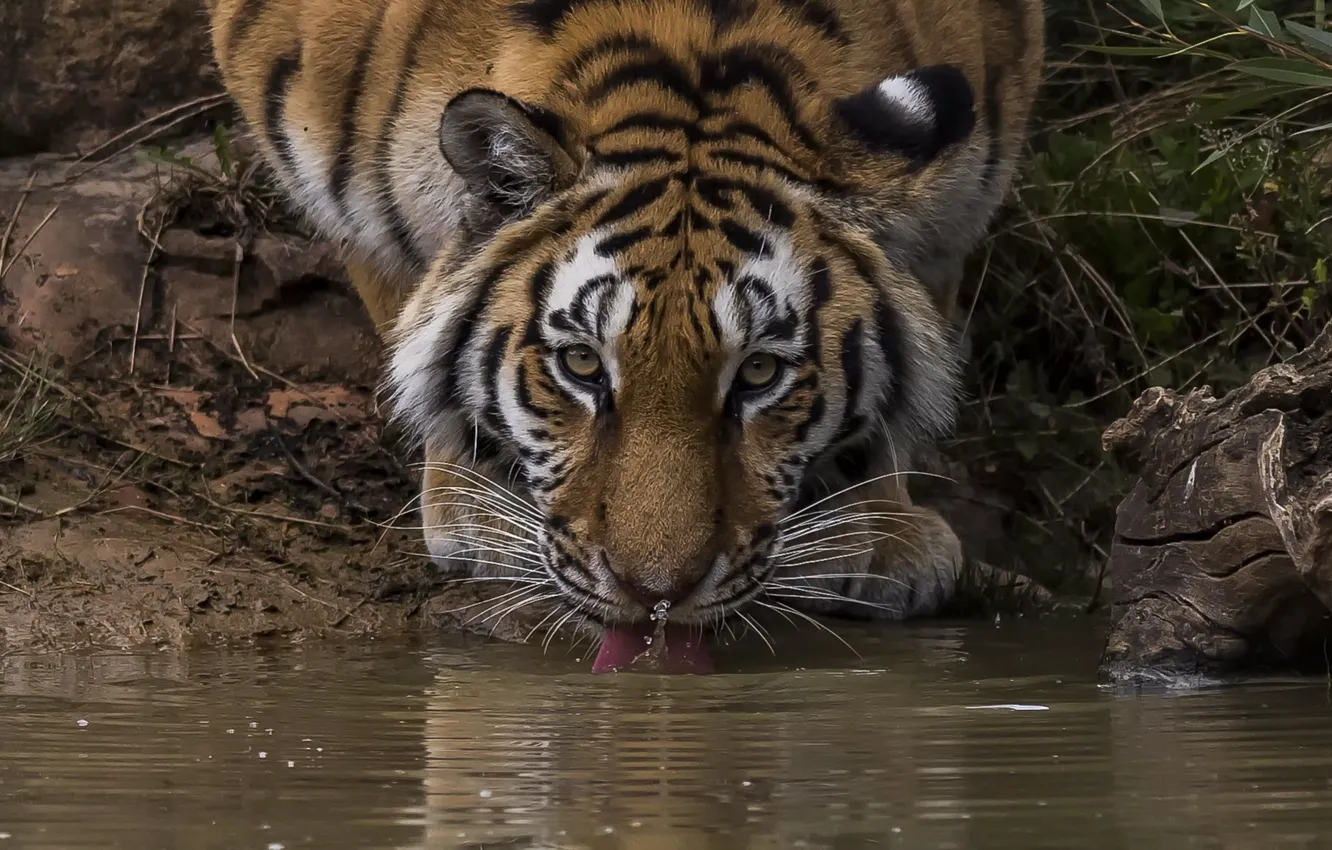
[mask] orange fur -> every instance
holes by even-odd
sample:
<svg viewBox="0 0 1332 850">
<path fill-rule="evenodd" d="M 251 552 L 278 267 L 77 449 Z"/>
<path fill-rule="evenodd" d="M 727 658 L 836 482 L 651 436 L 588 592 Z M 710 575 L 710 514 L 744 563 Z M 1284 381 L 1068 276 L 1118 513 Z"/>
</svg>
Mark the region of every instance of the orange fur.
<svg viewBox="0 0 1332 850">
<path fill-rule="evenodd" d="M 1020 153 L 1041 67 L 1043 35 L 1040 0 L 734 0 L 706 5 L 694 0 L 218 0 L 211 11 L 217 62 L 283 186 L 326 234 L 345 245 L 357 290 L 395 350 L 395 387 L 427 447 L 422 512 L 435 556 L 467 560 L 459 526 L 474 525 L 485 539 L 514 530 L 546 569 L 558 555 L 586 570 L 603 563 L 619 590 L 559 587 L 578 605 L 582 590 L 601 600 L 579 610 L 609 621 L 644 617 L 643 599 L 684 599 L 721 559 L 762 574 L 791 511 L 836 489 L 844 476 L 858 487 L 820 506 L 846 512 L 846 523 L 808 531 L 781 545 L 811 555 L 789 572 L 803 577 L 806 608 L 837 611 L 868 604 L 880 617 L 928 613 L 948 597 L 961 555 L 955 535 L 935 513 L 912 505 L 900 472 L 914 444 L 948 426 L 955 393 L 949 322 L 964 253 L 979 239 Z M 610 295 L 599 321 L 626 322 L 601 353 L 619 382 L 596 411 L 555 374 L 553 345 L 530 338 L 545 317 L 532 293 L 560 289 L 550 278 L 604 260 L 578 254 L 589 233 L 634 233 L 616 254 L 610 278 L 634 277 L 632 317 L 617 314 Z M 724 324 L 740 270 L 764 253 L 745 247 L 756 235 L 787 258 L 764 267 L 787 287 L 773 296 L 806 304 L 818 269 L 825 269 L 828 297 L 796 320 L 806 349 L 781 374 L 794 382 L 780 403 L 751 416 L 722 388 L 738 357 Z M 956 67 L 975 98 L 976 127 L 924 157 L 868 143 L 838 111 L 845 98 L 935 64 Z M 796 442 L 834 413 L 861 430 L 791 468 Z M 857 514 L 878 528 L 856 551 L 840 547 Z M 872 382 L 885 401 L 865 418 L 851 409 Z M 603 222 L 637 193 L 657 193 L 610 226 Z M 476 492 L 475 473 L 515 491 L 491 498 Z M 926 112 L 941 126 L 964 112 L 938 100 Z M 734 593 L 735 606 L 763 590 L 761 581 Z M 526 562 L 512 551 L 488 557 L 521 569 Z M 908 113 L 918 88 L 894 87 Z M 616 129 L 648 110 L 656 123 Z M 651 46 L 603 49 L 609 37 Z M 640 83 L 627 76 L 637 62 L 652 65 Z M 696 620 L 722 615 L 699 601 Z M 511 99 L 465 98 L 480 88 Z M 815 560 L 822 539 L 836 563 Z M 492 161 L 511 164 L 486 183 Z"/>
</svg>

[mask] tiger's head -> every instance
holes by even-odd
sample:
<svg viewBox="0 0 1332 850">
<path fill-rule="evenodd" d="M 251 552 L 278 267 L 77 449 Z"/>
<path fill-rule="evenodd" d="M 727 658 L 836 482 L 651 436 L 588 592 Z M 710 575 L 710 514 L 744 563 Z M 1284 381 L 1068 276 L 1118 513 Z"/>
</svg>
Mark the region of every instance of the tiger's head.
<svg viewBox="0 0 1332 850">
<path fill-rule="evenodd" d="M 739 85 L 712 108 L 664 109 L 583 96 L 584 110 L 538 105 L 485 88 L 464 91 L 447 104 L 439 128 L 441 154 L 466 187 L 466 222 L 441 252 L 406 306 L 390 339 L 396 410 L 424 439 L 427 467 L 423 500 L 427 543 L 438 562 L 467 561 L 473 571 L 516 571 L 602 624 L 643 621 L 660 601 L 670 601 L 672 621 L 713 624 L 751 599 L 781 560 L 783 521 L 829 483 L 891 472 L 906 462 L 913 445 L 951 426 L 959 358 L 951 328 L 931 292 L 868 224 L 883 210 L 912 225 L 913 177 L 937 168 L 970 132 L 971 88 L 957 70 L 929 67 L 837 100 L 814 102 L 778 128 L 758 118 L 757 98 Z M 861 191 L 869 175 L 898 194 Z M 892 150 L 875 148 L 876 137 L 893 136 Z"/>
</svg>

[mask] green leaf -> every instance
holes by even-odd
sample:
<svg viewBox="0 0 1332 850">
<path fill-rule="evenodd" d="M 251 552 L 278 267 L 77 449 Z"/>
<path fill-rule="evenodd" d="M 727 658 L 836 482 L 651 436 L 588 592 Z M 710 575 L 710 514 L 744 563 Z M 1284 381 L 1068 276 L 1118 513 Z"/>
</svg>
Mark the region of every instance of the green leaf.
<svg viewBox="0 0 1332 850">
<path fill-rule="evenodd" d="M 215 127 L 213 140 L 214 150 L 218 160 L 219 170 L 221 174 L 227 177 L 231 177 L 233 160 L 231 153 L 229 138 L 225 128 L 221 123 Z"/>
<path fill-rule="evenodd" d="M 1310 133 L 1320 133 L 1328 131 L 1332 131 L 1332 122 L 1326 123 L 1303 129 L 1290 134 L 1292 138 L 1298 136 Z"/>
<path fill-rule="evenodd" d="M 1092 52 L 1110 55 L 1156 57 L 1178 52 L 1180 48 L 1176 46 L 1122 46 L 1100 45 L 1081 45 L 1082 49 Z"/>
<path fill-rule="evenodd" d="M 1170 208 L 1164 206 L 1160 208 L 1159 213 L 1165 224 L 1173 226 L 1182 226 L 1191 222 L 1199 218 L 1198 213 Z"/>
<path fill-rule="evenodd" d="M 1280 21 L 1274 13 L 1255 6 L 1250 9 L 1248 28 L 1275 41 L 1282 42 L 1290 41 L 1282 30 Z"/>
<path fill-rule="evenodd" d="M 1138 2 L 1159 20 L 1165 24 L 1165 15 L 1161 4 L 1161 0 L 1138 0 Z"/>
<path fill-rule="evenodd" d="M 1227 70 L 1235 71 L 1267 79 L 1314 88 L 1332 88 L 1332 73 L 1305 62 L 1287 59 L 1269 58 L 1236 61 L 1227 66 Z"/>
<path fill-rule="evenodd" d="M 1254 88 L 1231 96 L 1211 98 L 1202 101 L 1202 105 L 1184 120 L 1194 124 L 1207 124 L 1238 113 L 1250 110 L 1271 100 L 1298 90 L 1294 87 L 1259 84 Z"/>
<path fill-rule="evenodd" d="M 1285 24 L 1286 28 L 1303 42 L 1307 46 L 1314 50 L 1332 56 L 1332 33 L 1321 30 L 1288 20 Z"/>
<path fill-rule="evenodd" d="M 1255 0 L 1240 0 L 1236 8 L 1236 11 L 1242 11 L 1246 8 L 1250 6 Z"/>
</svg>

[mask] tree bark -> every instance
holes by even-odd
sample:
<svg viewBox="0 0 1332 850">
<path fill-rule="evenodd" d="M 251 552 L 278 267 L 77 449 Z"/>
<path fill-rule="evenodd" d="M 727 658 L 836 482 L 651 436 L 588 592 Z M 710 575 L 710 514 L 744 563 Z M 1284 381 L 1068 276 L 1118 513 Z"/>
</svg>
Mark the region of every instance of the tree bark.
<svg viewBox="0 0 1332 850">
<path fill-rule="evenodd" d="M 1156 387 L 1141 395 L 1128 415 L 1112 425 L 1103 436 L 1104 447 L 1141 478 L 1120 507 L 1107 571 L 1112 586 L 1111 629 L 1101 664 L 1101 678 L 1114 682 L 1211 679 L 1259 669 L 1299 669 L 1309 664 L 1325 667 L 1324 641 L 1329 637 L 1332 605 L 1332 328 L 1327 328 L 1301 355 L 1258 372 L 1247 385 L 1217 400 L 1206 387 L 1183 395 Z"/>
</svg>

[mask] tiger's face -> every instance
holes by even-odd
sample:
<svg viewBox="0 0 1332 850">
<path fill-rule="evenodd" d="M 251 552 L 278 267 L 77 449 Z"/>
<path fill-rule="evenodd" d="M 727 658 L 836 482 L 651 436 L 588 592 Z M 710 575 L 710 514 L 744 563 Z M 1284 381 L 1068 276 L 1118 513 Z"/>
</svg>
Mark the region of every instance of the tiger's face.
<svg viewBox="0 0 1332 850">
<path fill-rule="evenodd" d="M 425 537 L 441 564 L 459 557 L 540 578 L 575 609 L 603 623 L 643 621 L 664 600 L 675 622 L 715 623 L 755 595 L 791 545 L 782 524 L 849 450 L 884 460 L 875 466 L 888 472 L 913 440 L 946 427 L 951 418 L 955 359 L 946 327 L 923 287 L 890 261 L 866 232 L 839 217 L 815 180 L 799 180 L 796 161 L 781 174 L 735 156 L 736 139 L 723 114 L 689 129 L 616 125 L 629 142 L 650 130 L 657 140 L 651 155 L 617 155 L 614 132 L 576 141 L 556 116 L 492 92 L 473 90 L 454 99 L 440 127 L 443 155 L 470 190 L 468 225 L 440 255 L 403 312 L 393 336 L 392 378 L 400 413 L 418 429 L 426 445 Z M 477 538 L 456 531 L 483 518 L 513 541 L 506 550 L 475 557 Z"/>
</svg>

